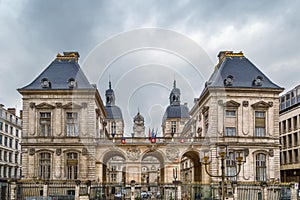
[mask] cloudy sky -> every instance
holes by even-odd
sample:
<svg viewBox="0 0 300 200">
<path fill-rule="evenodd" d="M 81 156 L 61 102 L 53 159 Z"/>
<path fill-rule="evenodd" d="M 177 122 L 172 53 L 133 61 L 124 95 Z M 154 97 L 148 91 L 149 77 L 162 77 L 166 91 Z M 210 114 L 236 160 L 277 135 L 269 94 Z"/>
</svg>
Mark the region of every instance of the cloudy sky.
<svg viewBox="0 0 300 200">
<path fill-rule="evenodd" d="M 6 107 L 16 107 L 21 110 L 21 98 L 16 89 L 28 84 L 55 58 L 56 54 L 65 51 L 78 51 L 80 55 L 80 63 L 92 83 L 96 83 L 103 99 L 109 75 L 116 93 L 117 103 L 122 109 L 126 124 L 126 132 L 131 132 L 132 118 L 136 113 L 138 108 L 145 117 L 147 127 L 159 127 L 164 110 L 169 103 L 168 98 L 175 77 L 182 94 L 182 103 L 187 102 L 191 109 L 194 98 L 199 96 L 204 84 L 217 61 L 218 51 L 225 50 L 241 51 L 274 82 L 287 89 L 291 89 L 300 83 L 298 76 L 300 71 L 300 43 L 298 42 L 300 34 L 300 16 L 298 12 L 300 1 L 269 1 L 265 0 L 249 1 L 227 1 L 151 0 L 69 1 L 54 0 L 50 1 L 30 0 L 26 1 L 8 0 L 0 0 L 0 70 L 0 102 Z"/>
</svg>

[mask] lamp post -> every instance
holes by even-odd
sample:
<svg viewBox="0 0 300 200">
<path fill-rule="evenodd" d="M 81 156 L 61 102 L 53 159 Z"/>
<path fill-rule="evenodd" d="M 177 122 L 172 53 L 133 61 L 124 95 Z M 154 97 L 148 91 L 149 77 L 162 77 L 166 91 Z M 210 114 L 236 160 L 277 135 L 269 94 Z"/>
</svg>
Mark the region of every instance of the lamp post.
<svg viewBox="0 0 300 200">
<path fill-rule="evenodd" d="M 173 174 L 175 189 L 175 200 L 177 200 L 177 185 L 176 187 L 177 181 L 177 176 L 178 178 L 177 173 L 177 168 L 173 168 Z"/>
<path fill-rule="evenodd" d="M 209 160 L 209 149 L 205 149 L 201 152 L 204 153 L 202 160 L 202 164 L 204 164 L 206 173 L 211 177 L 214 177 L 221 178 L 221 192 L 222 200 L 225 200 L 225 178 L 229 178 L 236 177 L 238 176 L 241 170 L 241 165 L 243 161 L 242 152 L 242 150 L 240 150 L 236 151 L 236 156 L 235 161 L 238 167 L 236 174 L 232 175 L 226 175 L 225 170 L 225 160 L 227 156 L 227 145 L 217 145 L 217 154 L 219 158 L 220 156 L 221 162 L 221 175 L 214 175 L 209 172 L 207 168 L 207 166 L 212 162 L 210 161 Z"/>
</svg>

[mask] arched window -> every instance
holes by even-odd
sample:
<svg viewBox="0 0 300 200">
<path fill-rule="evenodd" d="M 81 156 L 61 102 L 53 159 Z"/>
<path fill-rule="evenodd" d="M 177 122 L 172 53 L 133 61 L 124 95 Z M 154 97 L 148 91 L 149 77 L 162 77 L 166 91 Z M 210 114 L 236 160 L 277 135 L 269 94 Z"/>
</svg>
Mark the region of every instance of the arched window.
<svg viewBox="0 0 300 200">
<path fill-rule="evenodd" d="M 51 171 L 51 154 L 49 153 L 40 153 L 39 156 L 39 174 L 40 178 L 45 179 L 50 179 Z"/>
<path fill-rule="evenodd" d="M 266 181 L 266 155 L 262 153 L 260 153 L 256 155 L 256 180 L 259 181 Z"/>
<path fill-rule="evenodd" d="M 78 175 L 78 155 L 79 154 L 71 152 L 73 153 L 67 153 L 67 179 L 77 179 Z"/>
</svg>

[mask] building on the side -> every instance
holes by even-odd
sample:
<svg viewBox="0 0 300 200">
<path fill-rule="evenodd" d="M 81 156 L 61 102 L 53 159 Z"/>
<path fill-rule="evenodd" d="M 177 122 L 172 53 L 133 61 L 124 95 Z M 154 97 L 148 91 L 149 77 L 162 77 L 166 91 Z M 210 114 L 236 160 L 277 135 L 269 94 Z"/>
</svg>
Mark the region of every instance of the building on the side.
<svg viewBox="0 0 300 200">
<path fill-rule="evenodd" d="M 20 179 L 22 166 L 21 159 L 21 147 L 20 142 L 21 144 L 22 128 L 22 116 L 16 116 L 16 108 L 11 108 L 5 109 L 3 104 L 0 104 L 0 199 L 6 199 L 8 192 L 7 181 L 13 179 Z M 22 115 L 22 112 L 19 113 Z"/>
<path fill-rule="evenodd" d="M 280 137 L 281 151 L 281 181 L 286 182 L 296 182 L 300 183 L 300 161 L 299 154 L 300 144 L 299 140 L 300 136 L 300 92 L 300 84 L 298 86 L 280 96 L 279 122 Z"/>
</svg>

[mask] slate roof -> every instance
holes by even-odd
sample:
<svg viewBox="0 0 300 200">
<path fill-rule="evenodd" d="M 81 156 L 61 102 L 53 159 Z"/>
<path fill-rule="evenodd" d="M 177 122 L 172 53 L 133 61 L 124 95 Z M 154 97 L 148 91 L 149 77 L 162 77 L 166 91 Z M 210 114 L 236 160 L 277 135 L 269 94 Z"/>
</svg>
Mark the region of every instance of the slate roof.
<svg viewBox="0 0 300 200">
<path fill-rule="evenodd" d="M 237 53 L 227 52 L 227 55 L 225 52 L 224 60 L 218 65 L 206 84 L 206 88 L 209 87 L 225 87 L 254 88 L 262 88 L 279 89 L 283 89 L 275 84 L 264 74 L 250 61 L 241 53 Z M 257 79 L 260 79 L 258 85 L 257 83 Z"/>
<path fill-rule="evenodd" d="M 31 83 L 28 85 L 19 89 L 22 90 L 64 90 L 69 89 L 67 90 L 78 89 L 95 89 L 90 83 L 78 64 L 78 60 L 79 54 L 76 52 L 71 55 L 70 56 L 70 52 L 64 52 L 64 55 L 58 54 L 57 58 Z M 47 88 L 43 88 L 41 85 L 42 79 L 47 79 L 51 83 L 51 87 Z M 69 87 L 68 81 L 73 78 L 76 83 L 76 87 L 73 88 Z"/>
<path fill-rule="evenodd" d="M 189 110 L 187 106 L 183 105 L 169 105 L 166 110 L 163 117 L 163 123 L 166 119 L 175 118 L 189 118 Z"/>
<path fill-rule="evenodd" d="M 107 114 L 107 119 L 123 119 L 121 109 L 117 106 L 105 106 L 105 107 Z"/>
</svg>

